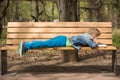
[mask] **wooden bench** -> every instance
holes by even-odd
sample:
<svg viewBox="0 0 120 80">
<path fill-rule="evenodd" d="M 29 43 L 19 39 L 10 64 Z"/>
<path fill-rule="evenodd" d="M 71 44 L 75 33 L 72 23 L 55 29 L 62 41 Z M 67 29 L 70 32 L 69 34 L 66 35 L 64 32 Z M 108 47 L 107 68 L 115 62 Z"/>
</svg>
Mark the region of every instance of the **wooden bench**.
<svg viewBox="0 0 120 80">
<path fill-rule="evenodd" d="M 99 29 L 102 33 L 100 37 L 98 38 L 99 42 L 106 44 L 107 44 L 107 47 L 105 48 L 100 47 L 95 49 L 91 49 L 90 47 L 82 47 L 81 50 L 108 50 L 113 52 L 112 57 L 112 69 L 115 74 L 117 74 L 117 69 L 116 50 L 117 50 L 116 47 L 112 46 L 112 23 L 110 22 L 8 22 L 7 31 L 7 36 L 6 45 L 2 47 L 0 47 L 1 53 L 1 74 L 5 74 L 7 71 L 7 50 L 16 50 L 18 43 L 20 43 L 21 39 L 23 41 L 31 41 L 35 39 L 45 40 L 48 39 L 52 38 L 58 35 L 65 35 L 69 37 L 69 36 L 76 35 L 86 32 L 90 27 L 95 27 Z M 51 50 L 53 49 L 58 50 L 65 50 L 63 51 L 70 50 L 74 50 L 74 48 L 72 47 L 58 47 L 54 48 L 47 48 Z"/>
</svg>

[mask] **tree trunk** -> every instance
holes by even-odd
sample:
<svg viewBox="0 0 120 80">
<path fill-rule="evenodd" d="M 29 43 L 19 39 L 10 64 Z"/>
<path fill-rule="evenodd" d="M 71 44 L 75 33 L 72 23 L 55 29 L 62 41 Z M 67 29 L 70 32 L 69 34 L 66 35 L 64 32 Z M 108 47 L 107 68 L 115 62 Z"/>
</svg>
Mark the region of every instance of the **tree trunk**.
<svg viewBox="0 0 120 80">
<path fill-rule="evenodd" d="M 39 4 L 38 0 L 36 0 L 36 15 L 35 22 L 38 22 L 39 20 Z"/>
<path fill-rule="evenodd" d="M 6 0 L 2 0 L 0 1 L 0 11 L 1 9 L 0 14 L 1 12 L 0 17 L 0 37 L 1 39 L 2 27 L 3 19 L 4 19 L 7 13 L 7 10 L 9 6 L 10 0 L 7 0 L 6 3 L 7 4 L 4 4 L 5 7 L 2 7 L 1 6 L 3 6 L 2 3 L 3 2 Z M 6 5 L 7 6 L 5 6 L 5 5 Z"/>
<path fill-rule="evenodd" d="M 59 13 L 59 20 L 62 21 L 75 21 L 79 20 L 77 14 L 77 0 L 57 0 L 58 9 Z"/>
<path fill-rule="evenodd" d="M 15 0 L 15 2 L 16 8 L 15 6 L 16 9 L 15 16 L 14 20 L 17 21 L 21 20 L 20 19 L 20 15 L 19 8 L 19 0 Z"/>
<path fill-rule="evenodd" d="M 97 2 L 100 0 L 88 0 L 88 7 L 89 5 L 88 14 L 88 21 L 94 22 L 97 21 L 97 17 L 99 8 L 100 5 L 99 6 Z M 100 4 L 100 2 L 98 3 Z"/>
<path fill-rule="evenodd" d="M 34 20 L 36 21 L 34 22 L 38 22 L 39 20 L 39 16 L 43 14 L 41 13 L 43 13 L 45 9 L 44 2 L 41 0 L 34 0 L 36 1 L 33 0 L 32 9 L 33 7 L 32 11 L 35 13 L 31 14 L 31 16 L 33 19 Z M 40 13 L 39 6 L 39 2 L 41 2 L 42 6 L 42 11 Z M 35 8 L 34 9 L 34 7 L 35 7 Z M 34 14 L 36 15 L 33 15 Z"/>
<path fill-rule="evenodd" d="M 1 40 L 2 28 L 2 23 L 0 23 L 0 38 Z"/>
<path fill-rule="evenodd" d="M 51 11 L 52 15 L 52 22 L 54 19 L 54 3 L 52 1 L 52 7 Z"/>
<path fill-rule="evenodd" d="M 78 11 L 79 11 L 77 6 L 77 2 L 79 1 L 75 0 L 57 0 L 57 4 L 59 13 L 59 21 L 66 22 L 74 22 L 78 21 L 80 16 L 77 15 L 79 14 Z M 78 52 L 72 51 L 64 51 L 63 56 L 63 61 L 66 62 L 72 61 L 73 62 L 78 61 Z"/>
</svg>

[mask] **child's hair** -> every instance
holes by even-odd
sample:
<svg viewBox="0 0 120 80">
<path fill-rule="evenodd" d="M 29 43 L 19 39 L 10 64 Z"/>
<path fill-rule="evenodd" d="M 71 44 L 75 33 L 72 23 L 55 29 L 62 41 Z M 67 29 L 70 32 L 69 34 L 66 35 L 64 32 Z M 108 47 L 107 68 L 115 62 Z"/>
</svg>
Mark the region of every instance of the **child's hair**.
<svg viewBox="0 0 120 80">
<path fill-rule="evenodd" d="M 94 35 L 97 37 L 101 35 L 101 32 L 96 28 L 90 28 L 88 31 L 89 34 Z"/>
</svg>

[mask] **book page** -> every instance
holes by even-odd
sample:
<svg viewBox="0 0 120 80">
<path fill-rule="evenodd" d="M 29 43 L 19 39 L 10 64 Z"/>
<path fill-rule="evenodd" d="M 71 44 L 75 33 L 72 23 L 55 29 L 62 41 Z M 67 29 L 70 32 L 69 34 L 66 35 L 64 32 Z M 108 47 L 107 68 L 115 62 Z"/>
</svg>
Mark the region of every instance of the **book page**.
<svg viewBox="0 0 120 80">
<path fill-rule="evenodd" d="M 107 45 L 105 44 L 98 44 L 98 47 L 107 47 Z"/>
</svg>

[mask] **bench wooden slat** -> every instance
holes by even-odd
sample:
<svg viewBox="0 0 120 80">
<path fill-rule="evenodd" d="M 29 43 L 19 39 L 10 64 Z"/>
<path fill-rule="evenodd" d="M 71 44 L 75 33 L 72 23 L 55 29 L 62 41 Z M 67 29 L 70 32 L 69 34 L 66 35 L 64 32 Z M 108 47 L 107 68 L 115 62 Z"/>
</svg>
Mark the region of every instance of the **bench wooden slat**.
<svg viewBox="0 0 120 80">
<path fill-rule="evenodd" d="M 40 38 L 38 39 L 47 38 L 52 38 L 58 35 L 65 35 L 69 37 L 71 36 L 80 35 L 78 34 L 48 34 L 50 33 L 46 34 L 41 33 L 43 34 L 31 34 L 33 33 L 27 34 L 22 33 L 24 34 L 22 34 L 18 33 L 20 34 L 15 33 L 17 34 L 9 34 L 8 33 L 7 38 L 36 38 L 34 39 Z M 100 34 L 102 35 L 98 37 L 100 38 L 112 38 L 112 35 L 110 34 Z"/>
<path fill-rule="evenodd" d="M 7 42 L 7 44 L 18 44 L 22 41 L 27 42 L 28 41 L 32 41 L 36 39 L 8 39 Z M 110 39 L 98 39 L 98 42 L 106 44 L 112 44 L 112 40 Z M 46 40 L 44 39 L 37 39 L 40 40 Z"/>
<path fill-rule="evenodd" d="M 29 33 L 27 32 L 31 33 L 29 32 L 33 33 L 37 33 L 44 32 L 44 33 L 49 32 L 49 33 L 52 32 L 50 33 L 55 32 L 61 32 L 59 33 L 66 32 L 64 33 L 69 32 L 77 32 L 82 33 L 88 31 L 89 28 L 83 28 L 85 27 L 81 28 L 83 27 L 79 28 L 8 28 L 8 30 L 6 31 L 11 32 L 22 32 Z M 110 28 L 98 28 L 102 33 L 105 32 L 112 32 L 112 29 Z"/>
<path fill-rule="evenodd" d="M 112 46 L 107 46 L 106 48 L 102 47 L 91 49 L 93 48 L 87 47 L 82 47 L 81 50 L 116 50 L 116 47 Z M 53 50 L 76 50 L 72 47 L 57 47 L 55 48 L 48 48 L 34 49 L 35 50 L 40 50 L 44 49 Z M 0 50 L 16 50 L 17 48 L 17 46 L 3 46 L 5 47 L 0 47 Z"/>
<path fill-rule="evenodd" d="M 8 22 L 8 27 L 7 25 L 8 29 L 10 27 L 32 27 L 33 26 L 33 22 Z"/>
<path fill-rule="evenodd" d="M 93 48 L 87 47 L 83 47 L 79 50 L 116 50 L 116 47 L 112 46 L 108 46 L 107 47 L 103 47 Z M 59 47 L 59 48 L 56 49 L 59 50 L 70 50 L 68 49 L 74 50 L 74 48 L 72 47 L 67 47 L 69 48 L 65 47 L 67 48 L 63 47 Z"/>
<path fill-rule="evenodd" d="M 35 22 L 34 25 L 36 27 L 45 27 L 49 26 L 50 28 L 50 26 L 57 27 L 75 27 L 73 26 L 78 27 L 101 27 L 102 26 L 107 27 L 111 27 L 111 22 L 102 22 L 104 23 L 100 22 L 102 23 L 94 22 L 58 22 L 54 23 L 56 22 L 50 23 L 49 22 L 43 23 L 39 22 Z"/>
<path fill-rule="evenodd" d="M 111 27 L 112 23 L 111 25 L 111 22 L 8 22 L 8 27 Z"/>
</svg>

